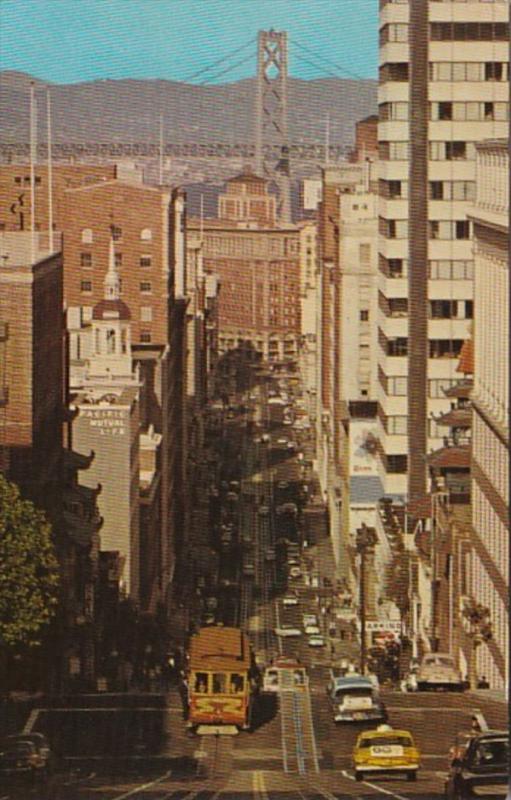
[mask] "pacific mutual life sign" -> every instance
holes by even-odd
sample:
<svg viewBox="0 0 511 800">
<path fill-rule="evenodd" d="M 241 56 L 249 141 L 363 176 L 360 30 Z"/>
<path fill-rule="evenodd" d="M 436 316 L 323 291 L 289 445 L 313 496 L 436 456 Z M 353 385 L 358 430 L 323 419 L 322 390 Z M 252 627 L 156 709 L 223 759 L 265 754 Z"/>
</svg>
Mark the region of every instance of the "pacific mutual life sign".
<svg viewBox="0 0 511 800">
<path fill-rule="evenodd" d="M 88 408 L 80 407 L 80 415 L 88 419 L 91 428 L 98 428 L 100 435 L 117 436 L 124 435 L 126 431 L 126 422 L 125 413 L 119 409 L 111 408 Z"/>
</svg>

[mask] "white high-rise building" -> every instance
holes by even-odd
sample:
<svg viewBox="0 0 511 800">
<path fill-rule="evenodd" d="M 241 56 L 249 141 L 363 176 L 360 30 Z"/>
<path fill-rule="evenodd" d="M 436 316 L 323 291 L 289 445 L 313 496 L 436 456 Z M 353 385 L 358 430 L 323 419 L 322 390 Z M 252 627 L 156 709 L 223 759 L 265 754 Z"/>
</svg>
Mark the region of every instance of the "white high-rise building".
<svg viewBox="0 0 511 800">
<path fill-rule="evenodd" d="M 508 654 L 509 576 L 509 265 L 508 251 L 509 231 L 509 163 L 506 140 L 482 142 L 477 148 L 477 197 L 473 214 L 475 267 L 474 386 L 472 394 L 473 424 L 471 473 L 472 477 L 472 543 L 466 589 L 471 600 L 487 609 L 491 626 L 492 638 L 476 647 L 476 671 L 479 677 L 486 676 L 492 688 L 502 689 L 508 686 L 509 674 Z"/>
<path fill-rule="evenodd" d="M 468 213 L 474 201 L 476 144 L 479 140 L 508 136 L 509 4 L 504 0 L 380 0 L 379 169 L 379 261 L 378 378 L 380 474 L 385 494 L 414 500 L 427 493 L 426 454 L 443 446 L 442 432 L 431 417 L 449 408 L 443 391 L 457 381 L 456 369 L 462 344 L 469 335 L 473 310 L 473 232 Z"/>
</svg>

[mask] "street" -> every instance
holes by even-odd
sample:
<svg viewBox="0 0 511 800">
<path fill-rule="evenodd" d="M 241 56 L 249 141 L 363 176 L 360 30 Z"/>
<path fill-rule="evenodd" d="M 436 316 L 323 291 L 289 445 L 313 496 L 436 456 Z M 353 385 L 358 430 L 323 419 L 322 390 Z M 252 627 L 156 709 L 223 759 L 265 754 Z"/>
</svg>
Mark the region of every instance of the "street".
<svg viewBox="0 0 511 800">
<path fill-rule="evenodd" d="M 355 783 L 351 757 L 355 741 L 365 723 L 335 724 L 326 691 L 329 670 L 341 657 L 357 660 L 359 644 L 333 600 L 334 562 L 329 541 L 321 525 L 305 544 L 299 518 L 311 492 L 308 469 L 303 465 L 306 437 L 284 422 L 282 406 L 268 403 L 269 381 L 237 398 L 247 411 L 222 413 L 220 477 L 229 490 L 229 481 L 240 482 L 238 497 L 227 499 L 227 489 L 219 492 L 220 518 L 230 534 L 218 548 L 222 580 L 238 584 L 238 596 L 220 590 L 216 622 L 241 625 L 249 632 L 257 664 L 262 669 L 284 655 L 299 661 L 306 670 L 309 684 L 299 693 L 261 694 L 256 702 L 252 730 L 234 736 L 198 735 L 187 729 L 177 685 L 162 695 L 145 695 L 127 711 L 125 698 L 93 709 L 84 697 L 84 707 L 40 708 L 28 722 L 30 730 L 43 731 L 55 742 L 62 757 L 61 765 L 45 787 L 0 788 L 0 800 L 36 797 L 45 800 L 233 800 L 329 800 L 383 798 L 399 800 L 434 800 L 443 796 L 449 749 L 460 731 L 469 730 L 473 714 L 481 713 L 490 727 L 507 727 L 506 708 L 478 693 L 425 693 L 405 694 L 390 686 L 381 688 L 390 726 L 411 731 L 422 755 L 418 781 L 410 785 L 403 776 L 386 776 Z M 313 647 L 301 624 L 304 614 L 316 617 L 323 643 Z M 294 606 L 283 602 L 292 593 L 298 600 Z M 291 576 L 290 560 L 295 565 L 295 577 Z M 213 533 L 220 539 L 220 528 Z"/>
</svg>

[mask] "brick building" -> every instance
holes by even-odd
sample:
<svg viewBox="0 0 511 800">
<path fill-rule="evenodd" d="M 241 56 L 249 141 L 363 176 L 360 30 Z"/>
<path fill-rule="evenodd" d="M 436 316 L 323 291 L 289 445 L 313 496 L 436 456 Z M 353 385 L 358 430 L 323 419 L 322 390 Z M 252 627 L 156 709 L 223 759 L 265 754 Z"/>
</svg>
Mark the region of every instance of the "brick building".
<svg viewBox="0 0 511 800">
<path fill-rule="evenodd" d="M 31 225 L 30 168 L 28 164 L 4 165 L 0 166 L 0 231 L 29 231 Z M 61 230 L 64 194 L 67 189 L 114 179 L 118 170 L 115 165 L 92 165 L 82 164 L 78 165 L 56 164 L 52 170 L 52 188 L 53 222 L 55 230 Z M 42 231 L 48 229 L 49 221 L 48 209 L 49 205 L 48 165 L 35 165 L 35 229 Z"/>
<path fill-rule="evenodd" d="M 94 644 L 90 634 L 95 612 L 94 598 L 97 575 L 98 532 L 102 524 L 96 502 L 99 486 L 89 490 L 77 480 L 78 469 L 87 470 L 93 459 L 90 453 L 86 459 L 69 449 L 69 437 L 65 437 L 65 338 L 62 291 L 62 252 L 48 253 L 47 236 L 22 232 L 0 234 L 0 423 L 0 471 L 19 486 L 23 496 L 45 511 L 53 529 L 53 538 L 60 567 L 60 599 L 57 622 L 48 632 L 48 647 L 36 656 L 49 661 L 39 665 L 40 673 L 56 687 L 65 688 L 70 678 L 70 663 L 78 664 L 79 674 L 86 680 L 92 680 L 95 666 Z M 22 675 L 23 663 L 15 668 Z"/>
<path fill-rule="evenodd" d="M 188 220 L 188 231 L 195 236 L 202 230 L 202 247 L 203 267 L 206 274 L 217 274 L 222 286 L 219 302 L 219 351 L 223 352 L 250 343 L 255 350 L 271 360 L 286 358 L 296 358 L 301 316 L 300 303 L 300 232 L 297 226 L 276 226 L 274 222 L 274 197 L 268 192 L 268 182 L 249 173 L 244 173 L 227 182 L 227 192 L 219 198 L 219 215 L 218 219 Z"/>
<path fill-rule="evenodd" d="M 111 231 L 114 239 L 116 264 L 121 278 L 121 296 L 132 312 L 132 342 L 146 344 L 166 344 L 169 307 L 169 282 L 168 219 L 170 195 L 155 188 L 112 180 L 66 190 L 61 219 L 64 233 L 64 295 L 67 306 L 82 307 L 84 319 L 90 319 L 92 308 L 103 296 L 104 265 L 107 261 Z"/>
</svg>

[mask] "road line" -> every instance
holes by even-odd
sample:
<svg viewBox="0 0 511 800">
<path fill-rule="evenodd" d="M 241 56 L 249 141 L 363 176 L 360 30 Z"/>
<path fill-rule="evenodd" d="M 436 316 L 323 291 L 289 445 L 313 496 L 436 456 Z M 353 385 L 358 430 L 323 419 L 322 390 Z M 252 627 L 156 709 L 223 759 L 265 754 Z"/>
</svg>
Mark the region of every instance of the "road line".
<svg viewBox="0 0 511 800">
<path fill-rule="evenodd" d="M 407 797 L 398 794 L 390 790 L 384 788 L 380 786 L 364 780 L 365 781 L 360 782 L 374 789 L 389 796 L 395 798 L 395 800 L 413 800 L 409 796 Z M 347 771 L 343 770 L 342 772 L 343 776 L 355 782 L 354 776 L 350 775 Z"/>
<path fill-rule="evenodd" d="M 31 733 L 39 715 L 40 709 L 33 709 L 30 713 L 29 717 L 22 731 L 23 734 L 27 734 Z"/>
<path fill-rule="evenodd" d="M 167 771 L 164 775 L 157 779 L 153 781 L 135 788 L 124 794 L 111 799 L 114 800 L 126 800 L 131 797 L 162 782 L 167 779 L 171 776 L 171 771 Z"/>
</svg>

